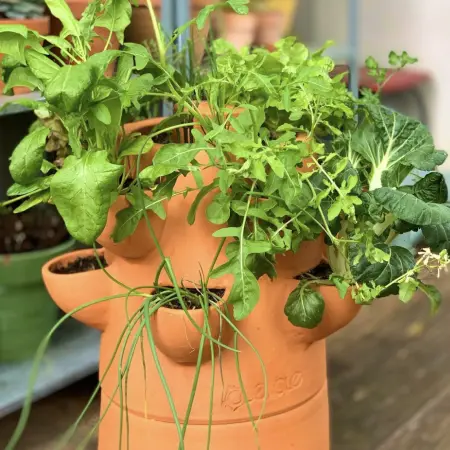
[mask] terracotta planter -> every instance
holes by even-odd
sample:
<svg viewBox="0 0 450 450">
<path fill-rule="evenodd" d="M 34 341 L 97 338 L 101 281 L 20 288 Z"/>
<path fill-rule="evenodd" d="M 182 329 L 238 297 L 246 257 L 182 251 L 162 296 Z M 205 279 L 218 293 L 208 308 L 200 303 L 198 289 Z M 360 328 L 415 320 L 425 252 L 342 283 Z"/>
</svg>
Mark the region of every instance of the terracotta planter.
<svg viewBox="0 0 450 450">
<path fill-rule="evenodd" d="M 132 11 L 131 24 L 125 31 L 125 42 L 133 42 L 141 44 L 147 42 L 155 40 L 155 35 L 146 0 L 139 0 L 139 5 L 137 6 L 132 2 L 133 7 Z M 206 40 L 209 30 L 209 21 L 201 31 L 195 26 L 191 26 L 191 38 L 194 43 L 195 62 L 200 63 L 204 54 L 206 44 Z M 191 11 L 192 17 L 196 17 L 203 7 L 215 2 L 211 0 L 191 0 Z M 153 1 L 152 4 L 156 15 L 159 19 L 161 16 L 161 0 Z"/>
<path fill-rule="evenodd" d="M 220 19 L 218 19 L 217 27 L 219 31 L 220 36 L 234 45 L 238 49 L 253 45 L 258 25 L 258 17 L 255 13 L 250 13 L 246 15 L 240 15 L 230 12 L 221 13 Z"/>
<path fill-rule="evenodd" d="M 349 322 L 359 309 L 348 296 L 345 300 L 338 298 L 336 288 L 322 287 L 326 305 L 323 322 L 313 331 L 294 327 L 284 314 L 285 301 L 298 282 L 291 278 L 294 268 L 307 267 L 314 263 L 311 253 L 320 261 L 322 247 L 315 243 L 305 243 L 295 257 L 297 261 L 288 263 L 274 282 L 264 277 L 259 281 L 261 293 L 257 307 L 246 320 L 234 323 L 256 348 L 265 364 L 268 388 L 266 406 L 264 410 L 264 377 L 258 357 L 242 338 L 238 338 L 239 360 L 243 383 L 253 416 L 264 415 L 258 425 L 260 449 L 329 450 L 329 444 L 325 338 Z M 205 352 L 185 439 L 186 449 L 207 449 L 209 412 L 211 403 L 213 413 L 210 448 L 214 450 L 243 449 L 258 449 L 236 367 L 236 353 L 222 348 L 213 365 L 211 352 Z M 127 399 L 129 434 L 123 432 L 122 445 L 132 450 L 172 450 L 178 448 L 179 441 L 171 410 L 145 333 L 143 348 L 134 352 L 127 381 Z M 164 254 L 170 257 L 178 283 L 199 282 L 199 268 L 210 268 L 219 241 L 211 235 L 218 228 L 207 221 L 205 211 L 214 194 L 207 195 L 200 203 L 194 225 L 189 226 L 185 218 L 197 192 L 189 192 L 186 197 L 175 196 L 167 204 L 167 218 L 159 240 Z M 120 419 L 125 414 L 120 409 L 120 397 L 117 390 L 120 357 L 116 355 L 110 369 L 106 371 L 123 330 L 127 328 L 127 318 L 142 308 L 143 298 L 135 293 L 125 302 L 124 298 L 111 301 L 78 314 L 78 319 L 102 329 L 100 375 L 105 378 L 102 384 L 102 409 L 106 414 L 99 429 L 99 450 L 116 449 L 120 438 L 118 434 Z M 200 337 L 198 332 L 180 311 L 161 309 L 151 318 L 151 329 L 159 362 L 171 392 L 180 422 L 185 419 L 193 384 Z M 44 278 L 51 294 L 61 308 L 68 310 L 89 300 L 107 295 L 126 294 L 127 290 L 99 272 L 62 276 L 51 274 L 46 265 L 44 269 Z M 108 247 L 112 256 L 108 271 L 127 286 L 146 286 L 151 285 L 161 260 L 155 252 L 149 252 L 136 260 L 121 255 L 117 247 Z M 209 288 L 230 290 L 233 282 L 231 275 L 209 282 Z M 176 191 L 197 185 L 190 174 L 177 180 Z M 224 345 L 234 347 L 234 333 L 230 330 L 220 337 Z M 215 175 L 215 168 L 202 171 L 204 183 L 209 184 Z M 218 316 L 212 310 L 208 320 L 216 337 Z M 202 311 L 192 311 L 193 320 L 201 327 L 205 319 Z M 167 275 L 163 273 L 160 280 L 162 286 L 171 285 Z M 226 257 L 224 251 L 219 254 L 217 265 L 224 264 Z M 125 347 L 125 359 L 130 354 L 131 340 Z M 211 397 L 211 380 L 214 372 L 215 382 Z M 135 337 L 138 324 L 130 333 Z M 142 239 L 133 237 L 143 247 Z M 146 287 L 143 292 L 150 293 L 152 288 Z"/>
<path fill-rule="evenodd" d="M 148 229 L 146 219 L 142 218 L 137 226 L 135 232 L 120 243 L 115 243 L 111 237 L 116 225 L 116 214 L 122 210 L 130 206 L 125 196 L 119 196 L 109 210 L 107 222 L 105 227 L 97 242 L 112 254 L 125 258 L 136 259 L 141 258 L 152 252 L 155 248 L 155 244 Z M 165 226 L 165 221 L 161 220 L 154 212 L 149 210 L 147 215 L 154 229 L 156 237 L 159 239 Z M 151 193 L 149 192 L 146 194 L 151 198 Z"/>
<path fill-rule="evenodd" d="M 7 19 L 0 19 L 0 25 L 14 25 L 19 24 L 24 25 L 30 29 L 37 32 L 41 35 L 48 35 L 50 30 L 50 17 L 40 17 L 42 18 L 30 19 L 17 20 Z M 29 88 L 23 87 L 15 87 L 14 90 L 14 94 L 17 95 L 24 94 L 30 92 Z M 2 93 L 5 85 L 0 79 L 0 89 Z M 4 55 L 0 54 L 0 62 L 3 56 Z"/>
</svg>

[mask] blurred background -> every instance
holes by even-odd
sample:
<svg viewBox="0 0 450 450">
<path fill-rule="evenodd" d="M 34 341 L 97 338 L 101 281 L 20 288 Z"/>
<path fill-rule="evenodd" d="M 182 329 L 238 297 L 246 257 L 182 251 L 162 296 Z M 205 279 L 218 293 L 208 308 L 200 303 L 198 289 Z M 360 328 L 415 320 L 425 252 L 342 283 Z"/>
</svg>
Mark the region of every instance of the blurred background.
<svg viewBox="0 0 450 450">
<path fill-rule="evenodd" d="M 446 301 L 450 290 L 449 279 L 447 274 L 437 281 L 444 295 L 444 305 L 437 316 L 430 317 L 427 303 L 420 295 L 408 305 L 404 305 L 394 298 L 387 298 L 364 310 L 354 322 L 329 340 L 329 363 L 333 450 L 450 450 L 450 326 L 450 306 Z M 406 51 L 420 62 L 395 76 L 386 87 L 383 102 L 393 108 L 422 120 L 430 127 L 438 147 L 450 151 L 450 129 L 447 110 L 450 103 L 450 60 L 447 55 L 450 41 L 450 1 L 443 0 L 251 0 L 252 13 L 245 18 L 222 14 L 216 18 L 217 31 L 238 45 L 271 45 L 284 34 L 294 34 L 314 49 L 331 39 L 337 44 L 327 52 L 339 63 L 349 65 L 352 87 L 356 93 L 362 87 L 370 87 L 374 85 L 363 69 L 364 59 L 370 55 L 386 64 L 389 51 Z M 99 335 L 72 323 L 56 340 L 55 346 L 46 360 L 36 396 L 40 401 L 34 406 L 31 421 L 18 450 L 51 450 L 58 438 L 77 417 L 95 386 Z M 12 363 L 0 362 L 0 448 L 4 448 L 18 418 L 18 410 L 24 397 L 31 363 L 30 359 Z M 2 198 L 9 184 L 8 159 L 14 147 L 23 136 L 34 117 L 30 111 L 0 111 L 0 193 Z M 98 403 L 95 403 L 78 431 L 81 436 L 89 430 L 98 418 Z M 450 159 L 443 169 L 450 183 Z M 411 245 L 417 244 L 421 236 L 411 236 Z M 171 3 L 183 7 L 184 0 Z M 6 97 L 0 97 L 0 105 L 6 101 Z M 94 441 L 88 450 L 96 449 Z"/>
</svg>

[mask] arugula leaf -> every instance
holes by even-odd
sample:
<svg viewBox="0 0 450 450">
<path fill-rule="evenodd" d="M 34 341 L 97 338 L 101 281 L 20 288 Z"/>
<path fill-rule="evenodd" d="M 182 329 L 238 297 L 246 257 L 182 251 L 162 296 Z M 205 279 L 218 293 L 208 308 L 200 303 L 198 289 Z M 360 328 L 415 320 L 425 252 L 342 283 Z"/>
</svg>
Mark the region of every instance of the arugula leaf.
<svg viewBox="0 0 450 450">
<path fill-rule="evenodd" d="M 230 208 L 231 200 L 229 196 L 221 192 L 216 195 L 212 201 L 208 206 L 206 210 L 206 214 L 209 221 L 214 224 L 224 224 L 229 220 L 230 216 Z"/>
<path fill-rule="evenodd" d="M 242 320 L 249 316 L 257 304 L 260 296 L 260 290 L 258 282 L 254 274 L 246 268 L 245 268 L 237 274 L 235 272 L 235 281 L 230 292 L 228 299 L 229 304 L 233 305 L 234 318 L 237 320 Z"/>
<path fill-rule="evenodd" d="M 46 4 L 50 11 L 51 15 L 55 17 L 60 20 L 64 28 L 62 33 L 62 37 L 66 37 L 68 35 L 79 37 L 80 35 L 80 29 L 78 21 L 74 17 L 70 9 L 65 0 L 46 0 Z"/>
<path fill-rule="evenodd" d="M 67 156 L 63 168 L 54 175 L 50 186 L 52 198 L 59 212 L 63 218 L 69 232 L 74 238 L 85 244 L 93 244 L 105 227 L 112 194 L 117 187 L 119 177 L 123 170 L 122 166 L 113 164 L 108 161 L 108 153 L 104 151 L 86 153 L 79 159 L 74 156 Z"/>
<path fill-rule="evenodd" d="M 26 185 L 32 183 L 40 173 L 43 157 L 43 153 L 47 138 L 50 132 L 49 128 L 41 127 L 26 136 L 15 149 L 11 157 L 9 169 L 12 177 L 16 183 Z"/>
<path fill-rule="evenodd" d="M 156 166 L 160 164 L 165 165 L 180 167 L 186 166 L 193 161 L 196 156 L 200 150 L 195 144 L 166 144 L 161 147 L 159 151 L 155 155 L 153 164 Z"/>
<path fill-rule="evenodd" d="M 131 4 L 129 0 L 107 0 L 104 6 L 103 14 L 99 16 L 95 22 L 95 26 L 106 28 L 115 33 L 120 43 L 124 44 L 124 31 L 131 21 Z"/>
<path fill-rule="evenodd" d="M 325 309 L 325 302 L 321 294 L 317 291 L 311 288 L 302 281 L 295 290 L 291 292 L 287 300 L 284 311 L 289 321 L 295 326 L 310 329 L 317 327 L 321 323 Z"/>
<path fill-rule="evenodd" d="M 127 156 L 130 156 L 142 154 L 146 154 L 153 148 L 154 144 L 153 140 L 146 136 L 139 136 L 132 139 L 128 139 L 124 140 L 120 147 L 119 152 L 119 158 L 123 158 Z"/>
<path fill-rule="evenodd" d="M 212 183 L 201 188 L 192 203 L 187 216 L 187 220 L 190 225 L 193 225 L 195 221 L 197 209 L 201 202 L 207 194 L 217 187 L 219 181 L 215 180 Z"/>
</svg>

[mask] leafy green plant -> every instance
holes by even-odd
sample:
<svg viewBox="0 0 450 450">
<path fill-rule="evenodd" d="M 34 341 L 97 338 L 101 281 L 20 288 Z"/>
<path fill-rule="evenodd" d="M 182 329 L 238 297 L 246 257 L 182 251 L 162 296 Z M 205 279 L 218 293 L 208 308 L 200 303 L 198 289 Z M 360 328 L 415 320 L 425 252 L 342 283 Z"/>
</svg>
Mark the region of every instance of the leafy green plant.
<svg viewBox="0 0 450 450">
<path fill-rule="evenodd" d="M 120 355 L 118 388 L 122 407 L 126 409 L 126 392 L 121 392 L 140 338 L 147 340 L 172 411 L 182 450 L 190 412 L 181 424 L 157 356 L 149 317 L 173 301 L 194 325 L 186 299 L 206 314 L 214 307 L 235 333 L 235 347 L 229 347 L 211 336 L 207 320 L 201 329 L 202 343 L 235 352 L 237 371 L 240 375 L 237 339 L 242 339 L 258 354 L 228 315 L 220 310 L 208 286 L 210 279 L 232 274 L 235 280 L 226 300 L 236 320 L 248 318 L 260 300 L 260 277 L 276 278 L 278 256 L 299 251 L 304 242 L 325 238 L 330 274 L 324 278 L 308 274 L 286 300 L 285 313 L 294 326 L 313 328 L 321 323 L 326 303 L 318 288 L 322 285 L 336 286 L 342 297 L 351 296 L 356 303 L 369 304 L 376 298 L 398 293 L 402 301 L 409 301 L 417 289 L 427 293 L 435 310 L 441 300 L 436 289 L 418 278 L 423 270 L 443 270 L 448 264 L 450 212 L 445 181 L 436 169 L 447 156 L 435 148 L 430 132 L 418 121 L 380 106 L 379 95 L 388 75 L 372 58 L 367 62 L 381 89 L 359 101 L 349 93 L 341 75 L 332 77 L 334 62 L 323 54 L 326 47 L 314 53 L 291 37 L 278 42 L 273 53 L 266 49 L 238 50 L 220 39 L 212 44 L 207 68 L 194 74 L 185 71 L 184 58 L 171 58 L 175 39 L 195 22 L 200 28 L 215 9 L 226 5 L 241 13 L 247 13 L 247 0 L 233 0 L 205 7 L 197 17 L 170 36 L 163 34 L 149 0 L 149 18 L 157 31 L 154 48 L 123 42 L 123 32 L 130 19 L 130 3 L 125 0 L 92 1 L 80 21 L 76 21 L 63 1 L 51 0 L 47 5 L 64 26 L 61 36 L 49 36 L 43 45 L 41 36 L 20 26 L 0 26 L 0 48 L 7 56 L 2 60 L 6 93 L 21 85 L 43 92 L 44 102 L 27 102 L 39 119 L 11 156 L 10 170 L 15 182 L 9 190 L 6 205 L 21 201 L 21 211 L 42 202 L 54 202 L 74 238 L 92 245 L 104 229 L 111 203 L 124 194 L 130 205 L 118 213 L 113 238 L 118 243 L 128 238 L 143 218 L 162 262 L 152 285 L 137 288 L 123 284 L 104 269 L 127 293 L 122 298 L 138 295 L 145 301 L 129 320 L 115 352 Z M 196 195 L 186 219 L 192 226 L 197 219 L 198 207 L 208 194 L 213 196 L 206 210 L 207 219 L 216 226 L 217 250 L 211 267 L 202 268 L 193 293 L 178 283 L 169 255 L 165 255 L 146 212 L 152 209 L 162 220 L 166 218 L 165 201 L 189 194 Z M 124 135 L 123 124 L 145 104 L 162 101 L 176 105 L 175 112 L 148 135 Z M 189 140 L 164 144 L 156 153 L 150 165 L 141 166 L 142 155 L 153 150 L 153 138 L 182 128 L 190 130 Z M 417 256 L 394 242 L 397 235 L 421 229 L 429 247 Z M 110 30 L 103 53 L 89 56 L 96 26 Z M 392 53 L 390 59 L 396 70 L 415 61 L 409 55 Z M 177 190 L 176 180 L 192 174 L 196 186 Z M 24 408 L 23 417 L 7 450 L 12 450 L 21 433 L 29 410 Z M 133 179 L 126 158 L 135 157 L 138 171 Z M 121 50 L 109 50 L 113 33 L 120 39 Z M 195 395 L 201 363 L 200 352 L 190 405 Z M 105 77 L 105 70 L 114 61 L 117 66 L 113 77 Z M 172 286 L 162 286 L 160 276 L 164 271 Z M 241 382 L 251 421 L 257 427 Z M 227 259 L 224 264 L 216 265 L 224 249 Z M 132 352 L 124 351 L 131 342 Z M 118 296 L 98 300 L 109 301 Z"/>
</svg>

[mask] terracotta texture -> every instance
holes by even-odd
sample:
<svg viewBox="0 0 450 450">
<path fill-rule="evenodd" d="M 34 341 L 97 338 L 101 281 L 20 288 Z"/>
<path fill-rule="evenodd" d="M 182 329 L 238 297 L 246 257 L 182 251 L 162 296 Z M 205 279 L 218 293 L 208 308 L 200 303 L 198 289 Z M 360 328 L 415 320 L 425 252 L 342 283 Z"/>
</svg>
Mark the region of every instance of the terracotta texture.
<svg viewBox="0 0 450 450">
<path fill-rule="evenodd" d="M 265 277 L 260 280 L 261 296 L 257 306 L 248 319 L 234 323 L 259 352 L 267 373 L 267 399 L 264 411 L 264 377 L 259 359 L 242 338 L 238 338 L 239 363 L 248 400 L 253 416 L 264 415 L 258 426 L 260 449 L 329 450 L 326 362 L 324 338 L 347 324 L 358 313 L 358 308 L 349 296 L 343 300 L 338 297 L 336 289 L 329 287 L 321 289 L 327 304 L 323 321 L 314 331 L 293 327 L 283 313 L 287 296 L 299 283 L 291 277 L 295 272 L 307 270 L 320 262 L 323 245 L 321 238 L 317 242 L 305 243 L 294 257 L 280 262 L 280 277 L 273 282 Z M 221 349 L 219 365 L 218 348 L 214 345 L 214 356 L 205 348 L 198 386 L 185 438 L 185 449 L 190 450 L 205 450 L 207 446 L 209 407 L 212 403 L 211 450 L 258 449 L 236 368 L 236 355 L 231 350 Z M 160 380 L 146 334 L 142 351 L 139 347 L 133 357 L 126 385 L 129 428 L 128 442 L 125 424 L 121 443 L 131 450 L 173 450 L 178 448 L 178 437 L 168 400 Z M 191 191 L 186 197 L 176 195 L 167 204 L 167 218 L 161 232 L 160 241 L 164 254 L 170 257 L 178 281 L 188 287 L 199 281 L 199 268 L 208 271 L 219 241 L 211 235 L 218 227 L 207 222 L 205 211 L 213 193 L 207 195 L 200 204 L 194 226 L 189 226 L 185 218 L 196 194 Z M 115 450 L 119 445 L 120 398 L 118 391 L 119 355 L 115 357 L 111 368 L 107 370 L 118 341 L 126 326 L 128 317 L 138 310 L 144 299 L 132 294 L 128 299 L 122 298 L 109 301 L 78 314 L 77 319 L 103 330 L 100 360 L 100 377 L 105 376 L 102 386 L 102 409 L 106 414 L 99 431 L 99 450 Z M 151 318 L 152 331 L 156 344 L 158 358 L 170 389 L 180 421 L 184 420 L 189 403 L 200 339 L 200 335 L 182 312 L 162 309 Z M 43 276 L 50 293 L 58 305 L 66 311 L 95 298 L 128 292 L 99 271 L 67 276 L 51 274 L 49 270 L 54 261 L 44 267 Z M 161 260 L 155 249 L 149 249 L 138 259 L 123 258 L 113 246 L 104 251 L 112 253 L 108 270 L 112 276 L 131 288 L 140 286 L 142 292 L 150 293 L 154 277 Z M 229 324 L 222 323 L 221 343 L 234 348 L 234 333 Z M 224 302 L 233 280 L 227 277 L 209 281 L 209 288 L 225 289 Z M 175 189 L 179 191 L 197 185 L 191 175 L 179 179 Z M 216 310 L 209 314 L 209 322 L 216 336 L 219 318 Z M 192 311 L 192 318 L 200 327 L 205 320 L 201 311 Z M 215 169 L 209 168 L 202 171 L 205 184 L 211 182 Z M 160 285 L 170 285 L 167 275 L 162 274 Z M 225 262 L 227 257 L 221 252 L 217 264 Z M 131 338 L 125 347 L 125 360 L 131 346 Z M 211 382 L 213 373 L 215 380 L 211 404 Z M 135 336 L 136 327 L 130 335 Z"/>
<path fill-rule="evenodd" d="M 42 18 L 30 19 L 17 20 L 7 19 L 0 19 L 0 25 L 14 25 L 19 24 L 24 25 L 30 29 L 37 32 L 42 35 L 48 35 L 50 30 L 50 17 L 40 17 Z M 30 92 L 29 88 L 23 87 L 15 87 L 14 90 L 14 94 L 17 95 L 24 94 Z M 0 79 L 0 92 L 3 92 L 5 85 Z M 0 62 L 3 56 L 4 55 L 0 54 Z"/>
</svg>

